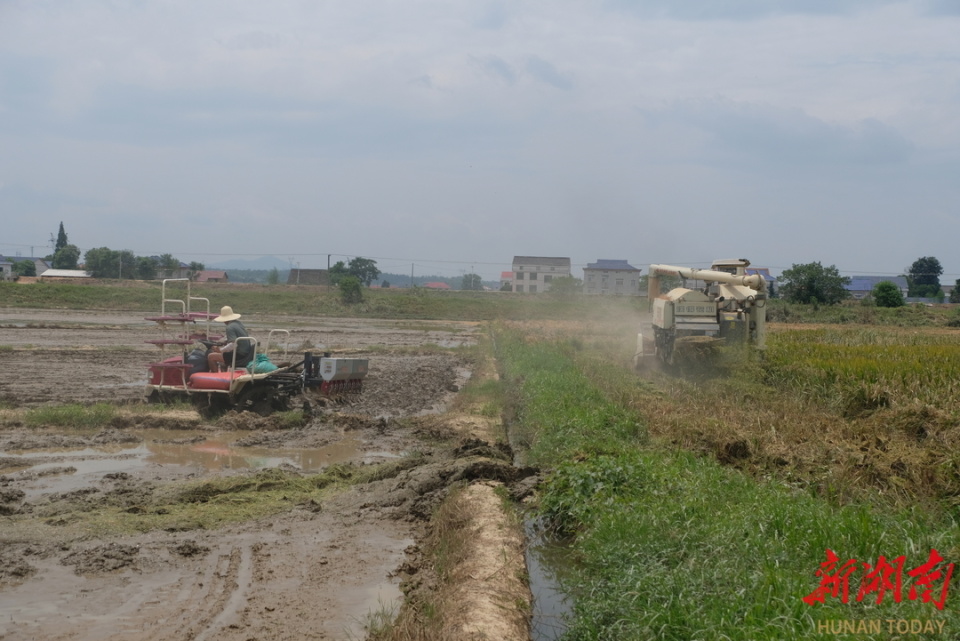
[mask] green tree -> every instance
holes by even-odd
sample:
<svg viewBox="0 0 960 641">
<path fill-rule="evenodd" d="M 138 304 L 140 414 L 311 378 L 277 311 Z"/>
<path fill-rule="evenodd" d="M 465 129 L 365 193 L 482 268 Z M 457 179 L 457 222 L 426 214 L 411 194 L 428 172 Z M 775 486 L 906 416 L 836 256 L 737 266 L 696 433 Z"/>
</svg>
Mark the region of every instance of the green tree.
<svg viewBox="0 0 960 641">
<path fill-rule="evenodd" d="M 280 279 L 278 267 L 273 267 L 270 271 L 267 276 L 267 285 L 277 285 Z"/>
<path fill-rule="evenodd" d="M 368 286 L 380 276 L 381 272 L 376 266 L 376 261 L 360 257 L 350 260 L 347 270 L 349 274 L 359 279 L 364 285 Z"/>
<path fill-rule="evenodd" d="M 140 264 L 136 256 L 129 250 L 116 251 L 105 247 L 90 249 L 85 254 L 85 265 L 87 270 L 94 278 L 113 278 L 134 279 L 140 275 Z"/>
<path fill-rule="evenodd" d="M 391 286 L 390 282 L 386 280 L 383 280 L 381 284 L 381 288 L 390 288 Z"/>
<path fill-rule="evenodd" d="M 575 295 L 582 292 L 583 283 L 582 280 L 571 276 L 563 276 L 552 279 L 550 283 L 549 292 L 550 294 L 563 297 Z"/>
<path fill-rule="evenodd" d="M 84 258 L 86 269 L 94 278 L 115 278 L 118 276 L 120 263 L 119 252 L 110 249 L 106 247 L 92 248 L 85 253 Z"/>
<path fill-rule="evenodd" d="M 949 297 L 949 303 L 960 303 L 960 279 L 957 279 Z"/>
<path fill-rule="evenodd" d="M 348 275 L 339 280 L 339 285 L 341 301 L 345 304 L 353 304 L 362 302 L 363 299 L 362 284 L 358 277 L 352 275 Z"/>
<path fill-rule="evenodd" d="M 470 273 L 471 274 L 466 274 L 462 277 L 461 290 L 471 290 L 478 291 L 483 289 L 482 280 L 478 274 Z"/>
<path fill-rule="evenodd" d="M 330 285 L 334 286 L 338 286 L 341 280 L 345 277 L 349 275 L 346 265 L 343 261 L 337 261 L 328 271 L 328 277 Z"/>
<path fill-rule="evenodd" d="M 784 270 L 780 278 L 780 296 L 789 302 L 807 304 L 812 303 L 835 304 L 849 296 L 849 291 L 845 288 L 852 280 L 848 277 L 841 276 L 835 266 L 823 267 L 819 261 L 806 264 L 794 264 L 790 269 Z"/>
<path fill-rule="evenodd" d="M 188 278 L 191 280 L 195 280 L 199 274 L 201 272 L 205 270 L 205 264 L 200 262 L 194 261 L 190 261 L 188 268 Z"/>
<path fill-rule="evenodd" d="M 133 252 L 129 250 L 121 250 L 117 253 L 120 265 L 118 271 L 118 278 L 133 280 L 137 277 L 137 258 Z"/>
<path fill-rule="evenodd" d="M 55 252 L 52 259 L 52 267 L 58 269 L 77 269 L 81 253 L 78 247 L 71 244 L 67 244 L 62 247 L 58 248 Z"/>
<path fill-rule="evenodd" d="M 901 291 L 898 285 L 890 281 L 884 281 L 876 284 L 872 291 L 872 296 L 877 306 L 893 308 L 905 306 L 905 302 Z"/>
<path fill-rule="evenodd" d="M 56 241 L 54 255 L 68 245 L 68 239 L 64 227 L 62 220 L 59 226 L 58 236 Z"/>
<path fill-rule="evenodd" d="M 180 268 L 180 261 L 171 254 L 167 253 L 160 256 L 159 258 L 158 265 L 163 274 L 164 278 L 173 278 L 177 276 Z"/>
<path fill-rule="evenodd" d="M 939 276 L 943 274 L 943 269 L 938 259 L 934 257 L 922 257 L 913 262 L 907 273 L 908 289 L 908 296 L 915 297 L 936 297 L 940 289 Z"/>
<path fill-rule="evenodd" d="M 35 262 L 31 260 L 22 260 L 14 263 L 12 267 L 13 273 L 19 276 L 30 277 L 34 277 L 37 275 Z"/>
<path fill-rule="evenodd" d="M 138 257 L 136 264 L 136 274 L 138 279 L 143 280 L 152 280 L 156 278 L 157 272 L 157 260 L 153 257 Z"/>
</svg>

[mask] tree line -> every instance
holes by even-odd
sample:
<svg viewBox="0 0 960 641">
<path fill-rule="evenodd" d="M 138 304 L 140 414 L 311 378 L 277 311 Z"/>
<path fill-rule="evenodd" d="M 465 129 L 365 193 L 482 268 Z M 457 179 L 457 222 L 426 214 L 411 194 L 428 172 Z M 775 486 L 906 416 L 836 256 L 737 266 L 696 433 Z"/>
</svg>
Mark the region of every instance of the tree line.
<svg viewBox="0 0 960 641">
<path fill-rule="evenodd" d="M 100 247 L 89 250 L 83 254 L 83 268 L 95 278 L 131 279 L 150 280 L 162 277 L 172 277 L 181 275 L 182 262 L 169 253 L 154 257 L 136 256 L 131 250 L 113 250 L 106 247 Z M 81 252 L 77 246 L 70 243 L 61 221 L 53 253 L 44 258 L 55 269 L 79 269 Z M 13 271 L 17 276 L 36 276 L 36 266 L 30 259 L 14 262 Z M 193 278 L 206 267 L 201 262 L 190 262 L 186 270 L 188 277 Z"/>
<path fill-rule="evenodd" d="M 850 297 L 849 285 L 853 279 L 841 275 L 835 265 L 823 266 L 819 261 L 805 264 L 795 264 L 781 273 L 777 290 L 773 295 L 794 303 L 835 305 Z M 83 268 L 96 278 L 136 279 L 145 280 L 181 275 L 182 262 L 170 254 L 155 256 L 137 256 L 128 250 L 114 250 L 99 246 L 84 253 Z M 370 286 L 382 274 L 374 260 L 356 256 L 348 262 L 339 261 L 329 268 L 330 284 L 341 289 L 345 299 L 357 303 L 362 297 L 360 286 Z M 939 280 L 944 268 L 936 257 L 924 256 L 913 262 L 904 275 L 908 285 L 907 297 L 929 298 L 941 301 L 946 299 Z M 45 257 L 55 269 L 75 269 L 79 268 L 81 252 L 77 246 L 70 243 L 61 220 L 53 254 Z M 906 304 L 899 286 L 891 280 L 875 284 L 871 294 L 872 301 L 880 307 L 898 307 Z M 19 276 L 37 276 L 35 266 L 29 259 L 15 262 L 12 270 Z M 462 276 L 462 290 L 482 290 L 482 282 L 479 275 L 473 273 Z M 190 279 L 205 268 L 202 262 L 190 262 L 186 271 Z M 951 303 L 960 303 L 960 278 L 948 298 Z M 578 292 L 580 283 L 575 279 L 559 288 Z M 280 277 L 276 268 L 268 274 L 267 283 L 276 284 Z M 384 280 L 381 287 L 389 287 L 390 283 Z"/>
<path fill-rule="evenodd" d="M 851 277 L 841 276 L 834 264 L 827 267 L 818 262 L 803 264 L 794 264 L 790 269 L 784 270 L 779 279 L 779 296 L 789 302 L 805 304 L 837 304 L 851 295 L 847 287 L 852 281 Z M 939 279 L 944 269 L 936 257 L 926 256 L 916 259 L 903 275 L 908 285 L 907 297 L 927 298 L 942 301 L 946 299 Z M 907 304 L 900 288 L 894 281 L 881 281 L 874 286 L 870 295 L 873 302 L 880 307 L 899 307 Z M 960 302 L 960 279 L 958 279 L 949 297 L 949 302 L 954 303 Z"/>
</svg>

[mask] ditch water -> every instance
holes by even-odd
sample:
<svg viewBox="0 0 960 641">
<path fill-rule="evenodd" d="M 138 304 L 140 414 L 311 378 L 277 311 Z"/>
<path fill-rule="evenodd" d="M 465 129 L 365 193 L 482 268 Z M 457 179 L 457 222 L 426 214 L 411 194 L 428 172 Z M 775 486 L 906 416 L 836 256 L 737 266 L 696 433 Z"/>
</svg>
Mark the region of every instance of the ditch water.
<svg viewBox="0 0 960 641">
<path fill-rule="evenodd" d="M 530 587 L 533 597 L 533 609 L 531 619 L 531 637 L 533 641 L 557 641 L 567 630 L 567 618 L 572 614 L 573 600 L 561 589 L 561 579 L 570 567 L 568 546 L 551 539 L 535 519 L 527 519 L 524 524 L 527 541 L 526 560 Z"/>
<path fill-rule="evenodd" d="M 538 519 L 530 518 L 523 521 L 527 545 L 525 555 L 529 585 L 533 599 L 531 619 L 531 641 L 555 641 L 561 638 L 567 630 L 567 621 L 573 610 L 573 597 L 565 593 L 561 586 L 563 577 L 572 567 L 568 546 L 551 538 Z M 526 464 L 526 446 L 507 422 L 505 426 L 507 439 L 514 453 L 513 464 L 520 467 Z"/>
</svg>

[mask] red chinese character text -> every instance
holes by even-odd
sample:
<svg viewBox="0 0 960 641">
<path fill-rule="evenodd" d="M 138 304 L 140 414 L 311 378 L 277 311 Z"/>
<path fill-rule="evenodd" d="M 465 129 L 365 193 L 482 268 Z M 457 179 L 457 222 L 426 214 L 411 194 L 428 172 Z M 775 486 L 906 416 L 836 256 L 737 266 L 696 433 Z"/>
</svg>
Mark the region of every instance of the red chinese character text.
<svg viewBox="0 0 960 641">
<path fill-rule="evenodd" d="M 935 600 L 934 593 L 935 584 L 943 575 L 943 571 L 935 567 L 944 560 L 935 549 L 931 549 L 927 562 L 908 572 L 910 577 L 917 577 L 909 591 L 908 598 L 916 601 L 918 588 L 923 589 L 920 598 L 925 603 L 932 601 L 939 610 L 943 610 L 947 596 L 948 586 L 954 567 L 954 563 L 946 564 L 946 574 L 940 592 L 940 600 Z"/>
<path fill-rule="evenodd" d="M 880 604 L 888 590 L 892 590 L 894 601 L 898 603 L 901 602 L 902 571 L 906 556 L 896 557 L 892 566 L 882 554 L 876 563 L 876 567 L 872 567 L 869 563 L 864 563 L 865 572 L 857 598 L 857 602 L 862 601 L 867 594 L 877 593 L 875 604 Z"/>
<path fill-rule="evenodd" d="M 842 593 L 840 597 L 842 602 L 847 603 L 849 595 L 849 577 L 857 569 L 858 563 L 855 559 L 850 559 L 837 569 L 839 558 L 831 549 L 826 550 L 827 561 L 821 564 L 815 575 L 821 577 L 820 586 L 807 596 L 803 598 L 804 602 L 812 606 L 816 602 L 823 603 L 827 595 L 835 598 Z"/>
</svg>

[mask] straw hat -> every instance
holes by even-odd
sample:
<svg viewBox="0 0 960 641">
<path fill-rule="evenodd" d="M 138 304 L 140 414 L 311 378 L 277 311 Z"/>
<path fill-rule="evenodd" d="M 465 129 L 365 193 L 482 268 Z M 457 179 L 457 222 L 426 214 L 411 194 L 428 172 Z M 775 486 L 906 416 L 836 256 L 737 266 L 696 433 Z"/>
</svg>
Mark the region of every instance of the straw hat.
<svg viewBox="0 0 960 641">
<path fill-rule="evenodd" d="M 240 313 L 234 313 L 232 307 L 228 306 L 224 306 L 221 310 L 220 315 L 213 320 L 219 322 L 226 322 L 230 321 L 237 320 L 242 317 Z"/>
</svg>

